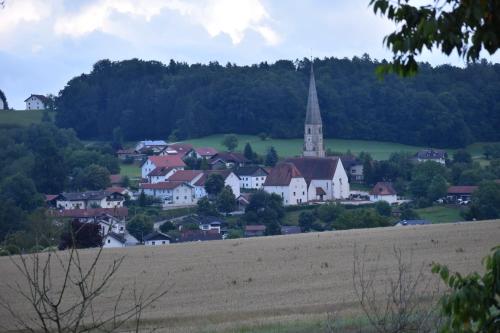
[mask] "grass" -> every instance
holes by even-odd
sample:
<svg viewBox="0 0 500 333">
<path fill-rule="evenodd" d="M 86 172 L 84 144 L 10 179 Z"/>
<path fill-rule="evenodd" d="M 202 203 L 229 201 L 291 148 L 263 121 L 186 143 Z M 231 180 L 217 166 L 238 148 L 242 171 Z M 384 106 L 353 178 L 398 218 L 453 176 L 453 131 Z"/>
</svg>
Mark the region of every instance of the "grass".
<svg viewBox="0 0 500 333">
<path fill-rule="evenodd" d="M 120 175 L 124 176 L 128 176 L 131 179 L 141 178 L 141 170 L 139 165 L 134 163 L 135 164 L 128 164 L 120 163 Z"/>
<path fill-rule="evenodd" d="M 449 206 L 433 206 L 425 208 L 416 209 L 416 211 L 422 219 L 428 220 L 432 223 L 448 223 L 452 222 L 463 221 L 463 217 L 461 217 L 460 213 L 461 209 L 459 207 Z"/>
<path fill-rule="evenodd" d="M 0 124 L 23 126 L 28 126 L 32 124 L 37 124 L 42 122 L 43 111 L 39 110 L 25 111 L 13 111 L 9 110 L 7 111 L 0 111 Z M 53 113 L 50 115 L 53 120 L 54 116 Z"/>
<path fill-rule="evenodd" d="M 330 149 L 335 152 L 347 152 L 349 149 L 353 154 L 358 154 L 363 151 L 371 154 L 374 159 L 381 160 L 388 159 L 391 153 L 396 152 L 403 152 L 414 153 L 424 148 L 420 146 L 414 146 L 389 142 L 356 140 L 325 139 L 325 149 Z M 302 151 L 303 139 L 268 139 L 264 141 L 257 136 L 247 135 L 238 135 L 238 140 L 239 144 L 236 150 L 241 152 L 248 141 L 254 150 L 259 154 L 265 154 L 268 148 L 273 146 L 281 157 L 286 157 L 300 155 Z M 197 147 L 213 147 L 219 150 L 227 150 L 221 143 L 224 135 L 220 134 L 218 135 L 213 135 L 195 139 L 185 140 Z M 488 143 L 479 142 L 470 145 L 466 148 L 475 158 L 480 158 L 482 154 L 482 146 Z M 452 149 L 446 149 L 451 156 L 454 150 Z"/>
</svg>

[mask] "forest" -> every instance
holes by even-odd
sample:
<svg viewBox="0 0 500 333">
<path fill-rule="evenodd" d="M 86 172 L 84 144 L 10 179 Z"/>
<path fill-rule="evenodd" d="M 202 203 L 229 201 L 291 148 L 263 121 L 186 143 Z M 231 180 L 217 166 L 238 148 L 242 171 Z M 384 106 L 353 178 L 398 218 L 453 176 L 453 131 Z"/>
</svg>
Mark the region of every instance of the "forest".
<svg viewBox="0 0 500 333">
<path fill-rule="evenodd" d="M 124 61 L 99 60 L 89 74 L 83 74 L 70 80 L 56 97 L 57 125 L 66 128 L 74 128 L 80 139 L 110 140 L 114 129 L 120 128 L 126 141 L 150 138 L 165 138 L 188 139 L 218 133 L 258 134 L 263 132 L 274 138 L 298 138 L 302 136 L 311 61 L 307 59 L 293 61 L 281 60 L 271 64 L 265 62 L 249 66 L 239 66 L 229 63 L 224 66 L 216 62 L 189 65 L 171 60 L 168 65 L 159 62 L 133 59 Z M 365 54 L 361 57 L 339 59 L 335 58 L 314 59 L 314 68 L 325 136 L 331 138 L 376 140 L 426 146 L 456 148 L 477 141 L 500 141 L 500 64 L 493 64 L 483 61 L 460 68 L 447 65 L 432 67 L 428 64 L 420 64 L 420 72 L 412 78 L 400 78 L 391 74 L 379 79 L 374 70 L 382 63 Z"/>
</svg>

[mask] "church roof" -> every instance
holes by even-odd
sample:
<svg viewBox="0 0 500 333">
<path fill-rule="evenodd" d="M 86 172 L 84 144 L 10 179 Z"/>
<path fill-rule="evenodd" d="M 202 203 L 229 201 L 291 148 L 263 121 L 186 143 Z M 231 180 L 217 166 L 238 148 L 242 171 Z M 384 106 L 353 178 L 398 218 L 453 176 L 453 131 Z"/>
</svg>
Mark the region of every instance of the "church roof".
<svg viewBox="0 0 500 333">
<path fill-rule="evenodd" d="M 301 178 L 302 176 L 300 172 L 294 164 L 286 162 L 281 162 L 276 165 L 271 171 L 264 182 L 264 186 L 288 186 L 293 178 Z"/>
<path fill-rule="evenodd" d="M 305 124 L 320 125 L 322 124 L 322 122 L 316 88 L 314 73 L 312 62 L 311 67 L 310 78 L 308 98 L 307 106 L 307 110 Z"/>
<path fill-rule="evenodd" d="M 296 158 L 290 158 L 285 160 L 285 162 L 292 163 L 299 171 L 306 181 L 307 184 L 309 185 L 313 179 L 320 180 L 329 180 L 333 179 L 336 170 L 338 165 L 338 157 L 327 157 L 323 158 L 319 157 L 298 157 Z"/>
</svg>

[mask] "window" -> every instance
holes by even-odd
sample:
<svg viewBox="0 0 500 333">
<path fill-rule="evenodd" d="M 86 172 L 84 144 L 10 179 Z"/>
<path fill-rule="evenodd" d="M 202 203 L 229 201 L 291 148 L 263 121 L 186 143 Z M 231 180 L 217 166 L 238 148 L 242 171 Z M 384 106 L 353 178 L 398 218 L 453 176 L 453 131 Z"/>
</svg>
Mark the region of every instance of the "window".
<svg viewBox="0 0 500 333">
<path fill-rule="evenodd" d="M 328 181 L 326 184 L 326 189 L 328 189 Z"/>
<path fill-rule="evenodd" d="M 111 241 L 109 238 L 107 241 L 108 244 L 112 242 Z"/>
<path fill-rule="evenodd" d="M 312 129 L 308 128 L 308 134 L 311 134 L 311 130 Z"/>
<path fill-rule="evenodd" d="M 155 245 L 155 241 L 152 241 L 152 245 Z"/>
<path fill-rule="evenodd" d="M 296 192 L 293 192 L 293 196 L 296 196 Z"/>
<path fill-rule="evenodd" d="M 303 190 L 302 194 L 305 195 L 305 192 Z"/>
<path fill-rule="evenodd" d="M 165 244 L 165 241 L 162 241 L 162 244 Z"/>
<path fill-rule="evenodd" d="M 187 196 L 184 196 L 185 200 L 187 200 Z"/>
</svg>

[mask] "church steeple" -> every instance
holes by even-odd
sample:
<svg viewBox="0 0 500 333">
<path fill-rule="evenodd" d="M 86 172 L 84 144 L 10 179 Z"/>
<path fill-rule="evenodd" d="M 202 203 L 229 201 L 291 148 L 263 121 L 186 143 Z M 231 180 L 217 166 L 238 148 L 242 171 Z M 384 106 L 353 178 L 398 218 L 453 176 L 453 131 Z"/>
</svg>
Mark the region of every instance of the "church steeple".
<svg viewBox="0 0 500 333">
<path fill-rule="evenodd" d="M 318 100 L 315 81 L 312 60 L 311 62 L 311 66 L 309 88 L 305 122 L 304 143 L 303 155 L 306 156 L 325 157 L 323 141 L 322 120 Z"/>
</svg>

